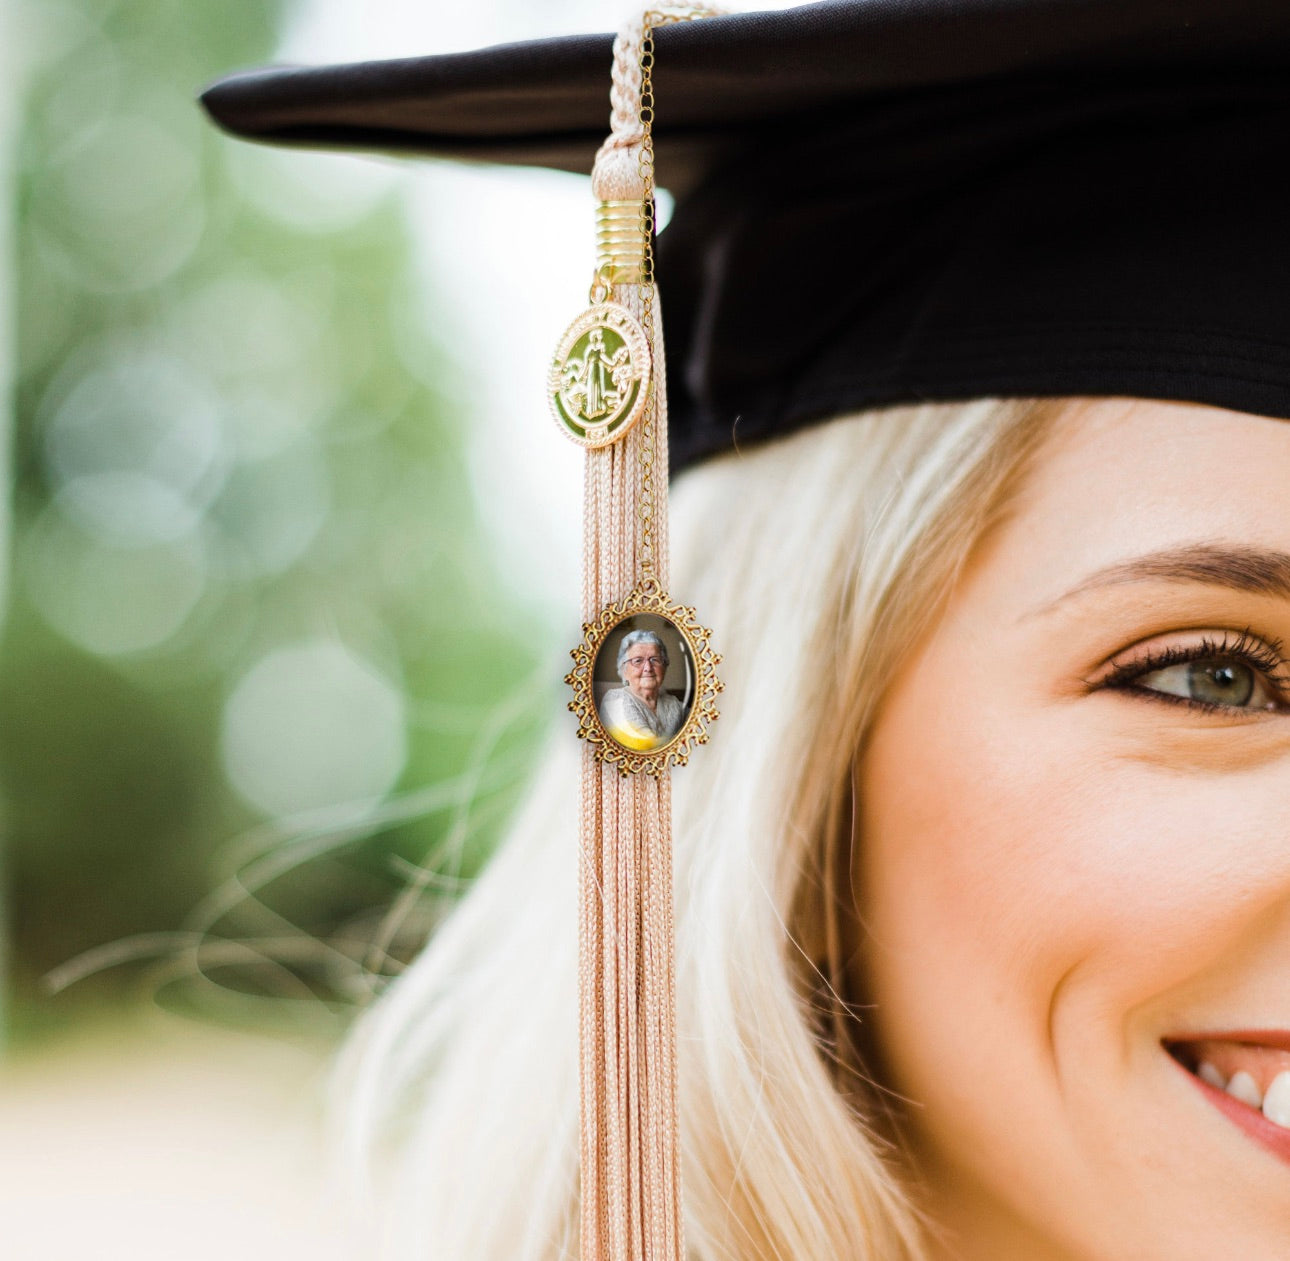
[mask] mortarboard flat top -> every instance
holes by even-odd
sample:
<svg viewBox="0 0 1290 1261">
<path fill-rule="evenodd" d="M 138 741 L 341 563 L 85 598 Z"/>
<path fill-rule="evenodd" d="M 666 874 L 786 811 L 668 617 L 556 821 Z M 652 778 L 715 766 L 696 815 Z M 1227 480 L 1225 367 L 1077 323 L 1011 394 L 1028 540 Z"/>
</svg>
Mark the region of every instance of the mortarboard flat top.
<svg viewBox="0 0 1290 1261">
<path fill-rule="evenodd" d="M 1290 7 L 1281 0 L 829 0 L 792 9 L 709 19 L 657 31 L 655 139 L 660 182 L 681 196 L 660 246 L 659 272 L 668 332 L 674 458 L 679 463 L 844 410 L 887 403 L 1004 394 L 1128 394 L 1203 402 L 1290 417 L 1290 251 L 1284 241 L 1290 101 Z M 277 67 L 234 75 L 209 88 L 202 101 L 227 131 L 262 141 L 421 154 L 587 172 L 607 130 L 611 35 L 561 38 L 458 54 L 316 68 Z"/>
</svg>

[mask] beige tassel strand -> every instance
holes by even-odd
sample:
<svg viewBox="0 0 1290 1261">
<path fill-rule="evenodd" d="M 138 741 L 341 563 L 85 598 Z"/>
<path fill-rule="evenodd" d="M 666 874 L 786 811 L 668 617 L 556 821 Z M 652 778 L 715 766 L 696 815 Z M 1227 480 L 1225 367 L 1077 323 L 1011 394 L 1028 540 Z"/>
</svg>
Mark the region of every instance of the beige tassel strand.
<svg viewBox="0 0 1290 1261">
<path fill-rule="evenodd" d="M 683 749 L 646 773 L 628 773 L 627 758 L 606 759 L 604 738 L 583 745 L 581 805 L 580 1024 L 581 1052 L 581 1254 L 583 1261 L 684 1261 L 684 1245 L 678 1141 L 670 765 L 685 761 L 689 741 L 706 742 L 704 723 L 717 717 L 711 698 L 718 688 L 705 629 L 692 624 L 680 628 L 693 639 L 698 694 Z M 586 450 L 582 616 L 592 649 L 603 643 L 592 631 L 608 624 L 606 611 L 642 589 L 656 600 L 668 589 L 667 510 L 668 450 L 663 337 L 652 268 L 653 201 L 652 100 L 653 28 L 715 12 L 694 6 L 649 11 L 628 25 L 615 41 L 611 97 L 611 134 L 597 156 L 592 185 L 599 202 L 599 301 L 622 307 L 639 321 L 648 341 L 653 381 L 641 416 L 620 439 Z M 570 682 L 587 690 L 579 709 L 589 729 L 594 656 L 588 648 Z"/>
</svg>

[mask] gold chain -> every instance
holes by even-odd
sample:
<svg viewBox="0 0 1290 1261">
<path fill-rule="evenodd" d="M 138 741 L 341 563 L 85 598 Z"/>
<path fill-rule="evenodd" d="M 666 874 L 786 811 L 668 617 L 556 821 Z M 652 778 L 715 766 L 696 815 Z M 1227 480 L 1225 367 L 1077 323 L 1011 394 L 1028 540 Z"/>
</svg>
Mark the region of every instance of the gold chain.
<svg viewBox="0 0 1290 1261">
<path fill-rule="evenodd" d="M 648 10 L 643 17 L 640 63 L 641 87 L 638 120 L 642 134 L 639 156 L 639 171 L 643 188 L 640 228 L 644 243 L 640 283 L 643 328 L 650 347 L 651 362 L 655 363 L 655 383 L 651 388 L 657 391 L 657 363 L 655 359 L 653 310 L 654 298 L 654 259 L 653 244 L 656 222 L 653 139 L 654 103 L 652 80 L 654 65 L 654 31 L 657 27 L 696 20 L 712 15 L 712 10 L 700 7 L 670 11 Z M 642 577 L 647 580 L 654 578 L 653 526 L 655 508 L 653 474 L 655 460 L 654 425 L 657 408 L 657 393 L 654 402 L 647 408 L 642 421 L 639 454 L 641 478 L 638 512 L 640 523 L 641 567 Z"/>
<path fill-rule="evenodd" d="M 641 233 L 644 244 L 640 285 L 644 331 L 650 347 L 651 362 L 655 361 L 653 310 L 654 295 L 653 272 L 653 240 L 655 225 L 654 155 L 652 138 L 653 104 L 652 74 L 654 62 L 654 26 L 662 15 L 650 11 L 644 18 L 640 57 L 641 89 L 638 118 L 643 135 L 639 153 L 639 168 L 643 190 L 641 206 Z M 638 510 L 640 525 L 641 565 L 642 577 L 647 580 L 654 577 L 653 531 L 654 513 L 653 469 L 654 461 L 654 423 L 657 412 L 657 377 L 652 387 L 655 394 L 643 417 L 639 454 L 641 477 Z"/>
</svg>

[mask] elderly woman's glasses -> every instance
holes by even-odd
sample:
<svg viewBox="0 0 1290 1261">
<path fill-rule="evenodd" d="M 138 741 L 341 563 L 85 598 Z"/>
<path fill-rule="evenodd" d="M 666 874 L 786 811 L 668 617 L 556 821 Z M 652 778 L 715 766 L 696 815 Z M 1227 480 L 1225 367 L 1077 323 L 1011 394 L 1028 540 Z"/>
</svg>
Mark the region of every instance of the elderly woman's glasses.
<svg viewBox="0 0 1290 1261">
<path fill-rule="evenodd" d="M 661 657 L 631 657 L 625 659 L 625 664 L 638 672 L 643 672 L 647 666 L 662 671 L 663 663 Z"/>
</svg>

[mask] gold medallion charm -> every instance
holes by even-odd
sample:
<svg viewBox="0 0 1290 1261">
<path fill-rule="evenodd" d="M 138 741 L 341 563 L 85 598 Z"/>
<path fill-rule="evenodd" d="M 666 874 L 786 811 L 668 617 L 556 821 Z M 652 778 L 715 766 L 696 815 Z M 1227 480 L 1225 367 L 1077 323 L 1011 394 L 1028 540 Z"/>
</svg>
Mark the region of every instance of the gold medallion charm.
<svg viewBox="0 0 1290 1261">
<path fill-rule="evenodd" d="M 555 351 L 548 378 L 548 396 L 554 417 L 567 437 L 585 448 L 601 448 L 620 439 L 643 415 L 650 395 L 651 357 L 649 342 L 639 321 L 619 304 L 602 300 L 573 320 Z"/>
<path fill-rule="evenodd" d="M 584 626 L 584 641 L 570 652 L 575 664 L 565 681 L 575 692 L 569 707 L 579 719 L 579 737 L 591 742 L 596 761 L 617 766 L 623 776 L 643 771 L 657 779 L 668 766 L 685 765 L 694 746 L 709 742 L 708 726 L 717 718 L 716 697 L 723 687 L 715 672 L 722 658 L 712 649 L 709 630 L 698 623 L 695 608 L 677 604 L 649 577 L 622 600 L 605 607 L 595 621 Z"/>
</svg>

